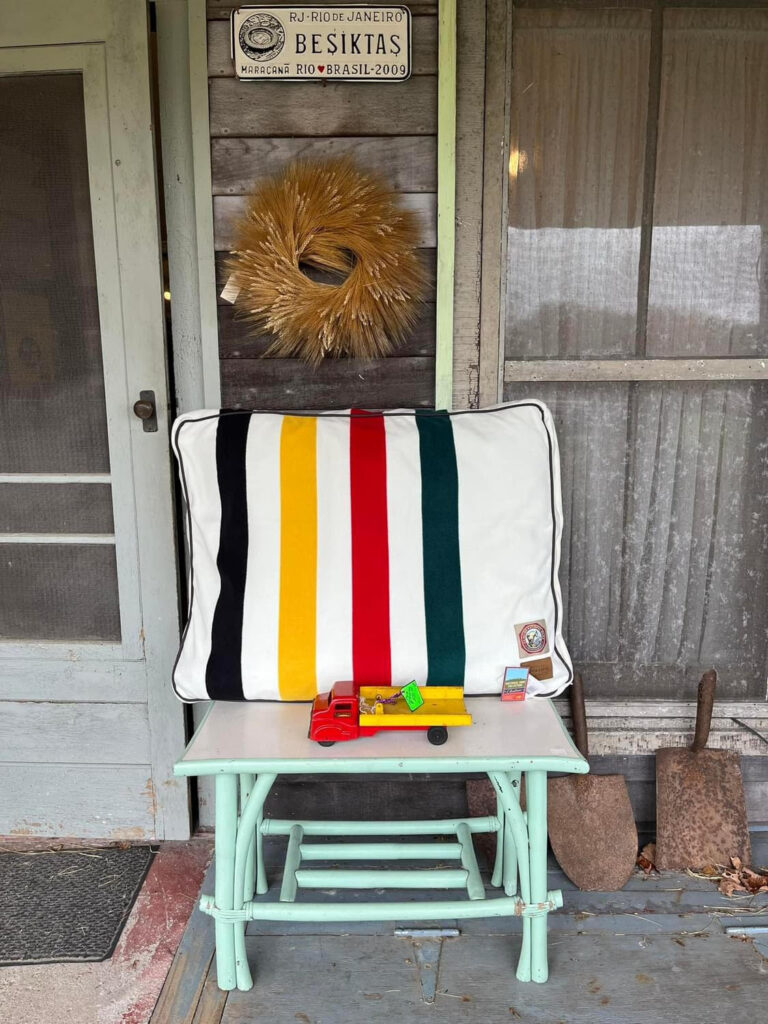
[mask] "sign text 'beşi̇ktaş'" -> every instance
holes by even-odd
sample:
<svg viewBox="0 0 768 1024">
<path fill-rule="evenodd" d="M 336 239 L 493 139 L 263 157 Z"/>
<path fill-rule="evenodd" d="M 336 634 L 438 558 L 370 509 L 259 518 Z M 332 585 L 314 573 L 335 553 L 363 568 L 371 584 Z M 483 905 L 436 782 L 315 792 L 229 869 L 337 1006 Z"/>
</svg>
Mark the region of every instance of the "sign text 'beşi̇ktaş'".
<svg viewBox="0 0 768 1024">
<path fill-rule="evenodd" d="M 350 5 L 329 7 L 306 6 L 296 7 L 276 6 L 244 7 L 232 11 L 232 53 L 237 77 L 246 80 L 306 80 L 403 81 L 411 75 L 411 14 L 407 7 L 395 6 L 381 7 Z"/>
</svg>

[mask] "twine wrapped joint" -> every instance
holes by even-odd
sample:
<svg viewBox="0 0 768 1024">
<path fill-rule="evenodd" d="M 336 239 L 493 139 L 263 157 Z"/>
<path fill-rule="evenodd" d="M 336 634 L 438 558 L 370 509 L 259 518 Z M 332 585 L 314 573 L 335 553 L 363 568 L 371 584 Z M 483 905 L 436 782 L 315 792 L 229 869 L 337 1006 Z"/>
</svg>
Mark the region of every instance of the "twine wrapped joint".
<svg viewBox="0 0 768 1024">
<path fill-rule="evenodd" d="M 297 162 L 259 188 L 235 229 L 236 248 L 226 263 L 239 288 L 235 309 L 256 332 L 267 331 L 275 336 L 267 355 L 302 358 L 315 365 L 327 357 L 375 358 L 388 355 L 404 341 L 413 326 L 425 288 L 425 274 L 416 252 L 419 235 L 417 216 L 399 205 L 397 196 L 379 179 L 357 168 L 349 158 L 318 163 Z M 304 270 L 319 271 L 339 279 L 331 282 L 311 279 Z"/>
</svg>

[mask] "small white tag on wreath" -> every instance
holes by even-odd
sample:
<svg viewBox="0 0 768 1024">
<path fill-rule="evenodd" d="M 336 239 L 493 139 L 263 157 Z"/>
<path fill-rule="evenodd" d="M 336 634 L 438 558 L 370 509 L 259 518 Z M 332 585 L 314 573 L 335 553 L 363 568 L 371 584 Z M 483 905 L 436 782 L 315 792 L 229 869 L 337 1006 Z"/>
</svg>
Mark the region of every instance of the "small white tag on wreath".
<svg viewBox="0 0 768 1024">
<path fill-rule="evenodd" d="M 230 275 L 225 285 L 220 294 L 220 298 L 224 301 L 230 303 L 234 303 L 236 300 L 240 292 L 240 287 L 236 279 L 235 275 Z"/>
</svg>

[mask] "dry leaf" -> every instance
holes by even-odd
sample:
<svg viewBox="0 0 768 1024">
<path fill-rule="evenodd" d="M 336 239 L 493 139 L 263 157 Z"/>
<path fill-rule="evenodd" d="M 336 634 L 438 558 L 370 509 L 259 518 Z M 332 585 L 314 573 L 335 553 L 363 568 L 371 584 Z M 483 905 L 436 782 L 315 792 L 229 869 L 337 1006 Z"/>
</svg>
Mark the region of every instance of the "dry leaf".
<svg viewBox="0 0 768 1024">
<path fill-rule="evenodd" d="M 732 856 L 731 860 L 732 868 L 723 868 L 721 881 L 718 887 L 720 892 L 727 896 L 731 896 L 735 893 L 744 893 L 748 895 L 753 895 L 764 892 L 768 892 L 768 873 L 763 869 L 756 871 L 742 864 L 741 859 Z"/>
<path fill-rule="evenodd" d="M 723 877 L 718 885 L 718 889 L 720 893 L 726 896 L 730 896 L 737 892 L 746 892 L 745 888 L 734 879 Z"/>
<path fill-rule="evenodd" d="M 756 892 L 768 884 L 768 876 L 763 875 L 745 868 L 741 873 L 742 882 L 752 891 Z"/>
<path fill-rule="evenodd" d="M 652 871 L 656 871 L 655 863 L 656 847 L 656 843 L 648 843 L 641 850 L 636 860 L 636 864 L 647 876 Z"/>
</svg>

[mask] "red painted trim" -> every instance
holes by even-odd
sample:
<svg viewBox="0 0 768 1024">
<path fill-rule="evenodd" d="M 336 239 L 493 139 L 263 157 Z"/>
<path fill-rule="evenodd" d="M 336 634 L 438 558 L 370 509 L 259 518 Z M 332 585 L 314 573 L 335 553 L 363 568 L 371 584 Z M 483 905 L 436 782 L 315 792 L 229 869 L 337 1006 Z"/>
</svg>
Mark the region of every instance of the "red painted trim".
<svg viewBox="0 0 768 1024">
<path fill-rule="evenodd" d="M 357 685 L 374 684 L 388 685 L 391 680 L 391 655 L 390 642 L 386 443 L 384 418 L 353 410 L 350 425 L 350 471 L 351 493 L 353 674 Z"/>
<path fill-rule="evenodd" d="M 213 850 L 210 839 L 194 838 L 188 842 L 164 842 L 155 857 L 111 959 L 91 966 L 96 970 L 94 981 L 98 995 L 98 1020 L 103 1024 L 148 1024 L 193 909 Z M 72 1020 L 69 1015 L 62 1012 L 45 1019 Z"/>
</svg>

